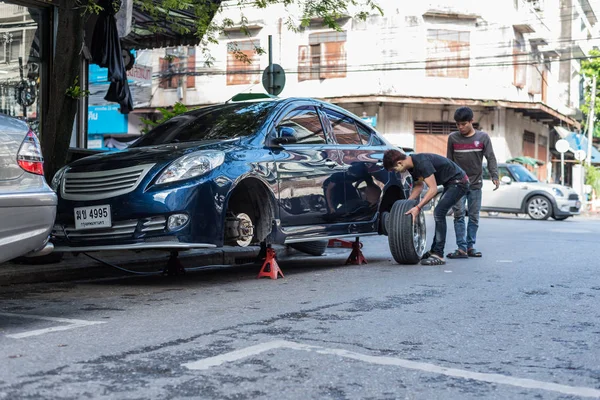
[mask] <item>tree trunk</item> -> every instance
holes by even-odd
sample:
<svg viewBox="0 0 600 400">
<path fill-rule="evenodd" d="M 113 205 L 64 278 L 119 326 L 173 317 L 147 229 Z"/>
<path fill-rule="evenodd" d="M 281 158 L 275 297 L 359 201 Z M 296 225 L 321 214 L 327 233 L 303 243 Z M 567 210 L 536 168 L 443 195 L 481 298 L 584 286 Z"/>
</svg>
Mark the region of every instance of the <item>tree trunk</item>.
<svg viewBox="0 0 600 400">
<path fill-rule="evenodd" d="M 77 100 L 70 97 L 65 94 L 68 88 L 73 85 L 76 78 L 80 75 L 81 57 L 80 51 L 83 43 L 84 21 L 80 10 L 74 8 L 74 2 L 70 0 L 59 0 L 57 9 L 58 15 L 56 30 L 55 51 L 50 67 L 49 76 L 49 95 L 44 108 L 41 134 L 42 148 L 45 160 L 45 177 L 49 182 L 57 170 L 66 164 L 68 151 L 77 112 Z M 50 54 L 52 49 L 47 49 Z M 78 84 L 82 84 L 81 79 Z"/>
</svg>

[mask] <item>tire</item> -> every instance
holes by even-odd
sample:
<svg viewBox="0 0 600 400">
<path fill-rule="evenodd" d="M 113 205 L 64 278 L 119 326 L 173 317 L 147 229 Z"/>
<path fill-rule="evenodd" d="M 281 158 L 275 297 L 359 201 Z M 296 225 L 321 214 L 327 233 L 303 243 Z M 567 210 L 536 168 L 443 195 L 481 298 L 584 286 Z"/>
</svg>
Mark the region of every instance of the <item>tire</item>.
<svg viewBox="0 0 600 400">
<path fill-rule="evenodd" d="M 537 220 L 547 220 L 551 216 L 552 212 L 552 205 L 549 199 L 543 196 L 534 196 L 527 202 L 526 211 L 530 218 Z"/>
<path fill-rule="evenodd" d="M 561 221 L 565 220 L 571 216 L 554 216 L 553 214 L 552 218 L 557 221 Z"/>
<path fill-rule="evenodd" d="M 426 240 L 426 230 L 425 217 L 423 212 L 420 213 L 415 224 L 413 225 L 412 216 L 404 214 L 418 203 L 414 200 L 398 200 L 393 205 L 389 217 L 387 225 L 388 231 L 388 239 L 390 250 L 395 261 L 400 264 L 415 264 L 419 262 L 425 250 Z"/>
<path fill-rule="evenodd" d="M 294 249 L 310 255 L 316 256 L 320 256 L 324 254 L 329 243 L 329 240 L 320 240 L 318 241 L 314 241 L 298 243 L 290 244 L 289 246 Z"/>
</svg>

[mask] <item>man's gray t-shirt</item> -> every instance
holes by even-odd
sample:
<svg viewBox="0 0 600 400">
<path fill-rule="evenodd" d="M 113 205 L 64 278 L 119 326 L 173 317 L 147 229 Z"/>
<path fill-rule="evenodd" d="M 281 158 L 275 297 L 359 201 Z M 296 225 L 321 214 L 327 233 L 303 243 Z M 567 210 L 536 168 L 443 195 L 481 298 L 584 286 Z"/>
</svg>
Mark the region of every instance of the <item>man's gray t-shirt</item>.
<svg viewBox="0 0 600 400">
<path fill-rule="evenodd" d="M 492 144 L 488 134 L 482 131 L 476 130 L 474 135 L 467 137 L 460 134 L 460 132 L 454 132 L 449 135 L 447 150 L 447 157 L 459 165 L 468 174 L 472 189 L 480 189 L 482 186 L 482 167 L 483 157 L 485 156 L 492 179 L 498 179 L 498 173 L 497 162 L 493 150 Z"/>
</svg>

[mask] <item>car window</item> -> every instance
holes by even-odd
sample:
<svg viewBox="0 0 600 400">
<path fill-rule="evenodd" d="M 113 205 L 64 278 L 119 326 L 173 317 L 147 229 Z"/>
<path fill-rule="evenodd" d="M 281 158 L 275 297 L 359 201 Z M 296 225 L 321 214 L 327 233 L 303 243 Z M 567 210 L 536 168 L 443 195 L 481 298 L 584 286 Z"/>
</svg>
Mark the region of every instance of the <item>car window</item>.
<svg viewBox="0 0 600 400">
<path fill-rule="evenodd" d="M 268 102 L 240 103 L 226 104 L 198 109 L 172 118 L 164 123 L 159 125 L 133 143 L 130 147 L 154 146 L 164 144 L 216 139 L 227 139 L 251 135 L 255 133 L 262 125 L 277 102 L 270 101 Z"/>
<path fill-rule="evenodd" d="M 499 168 L 498 166 L 499 179 L 504 178 L 502 177 L 507 176 L 512 180 L 514 179 L 510 173 L 507 167 L 501 166 Z"/>
<path fill-rule="evenodd" d="M 331 124 L 332 130 L 338 144 L 345 145 L 351 144 L 354 145 L 361 145 L 362 143 L 361 139 L 359 136 L 357 128 L 354 119 L 332 110 L 324 109 L 325 112 Z"/>
<path fill-rule="evenodd" d="M 510 166 L 510 170 L 515 177 L 517 181 L 522 182 L 538 182 L 538 179 L 529 171 L 524 167 L 521 165 L 516 165 L 516 164 Z"/>
<path fill-rule="evenodd" d="M 318 114 L 315 108 L 311 106 L 304 106 L 293 110 L 279 123 L 278 127 L 288 127 L 293 129 L 297 140 L 296 144 L 325 144 L 326 140 L 325 133 Z"/>
</svg>

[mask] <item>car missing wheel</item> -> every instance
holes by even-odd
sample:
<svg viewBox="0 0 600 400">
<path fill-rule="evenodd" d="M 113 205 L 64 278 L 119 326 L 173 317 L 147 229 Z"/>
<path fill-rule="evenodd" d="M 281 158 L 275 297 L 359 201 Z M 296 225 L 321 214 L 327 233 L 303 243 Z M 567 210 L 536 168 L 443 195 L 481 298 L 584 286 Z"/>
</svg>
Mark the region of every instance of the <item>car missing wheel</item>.
<svg viewBox="0 0 600 400">
<path fill-rule="evenodd" d="M 389 233 L 395 249 L 394 257 L 398 263 L 417 263 L 424 250 L 424 219 L 417 228 L 396 210 L 410 195 L 410 182 L 403 176 L 383 170 L 382 162 L 383 152 L 394 147 L 358 117 L 332 104 L 306 98 L 270 99 L 238 101 L 197 109 L 175 117 L 156 127 L 123 151 L 99 154 L 77 160 L 58 171 L 51 184 L 59 196 L 57 220 L 53 230 L 53 242 L 58 252 L 158 249 L 177 251 L 195 248 L 254 245 L 259 243 L 288 244 L 310 254 L 322 254 L 329 238 L 354 237 Z M 384 214 L 388 220 L 387 229 L 382 222 Z"/>
</svg>

